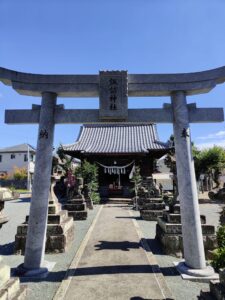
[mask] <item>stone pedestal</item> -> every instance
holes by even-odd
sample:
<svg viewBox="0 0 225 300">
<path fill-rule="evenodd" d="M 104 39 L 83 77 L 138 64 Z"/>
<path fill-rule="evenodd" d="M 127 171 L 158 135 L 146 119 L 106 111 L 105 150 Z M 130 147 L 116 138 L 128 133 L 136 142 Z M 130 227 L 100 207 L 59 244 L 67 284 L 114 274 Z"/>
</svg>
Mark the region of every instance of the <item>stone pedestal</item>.
<svg viewBox="0 0 225 300">
<path fill-rule="evenodd" d="M 19 278 L 15 277 L 14 278 L 10 278 L 10 268 L 2 263 L 2 259 L 0 256 L 0 300 L 9 300 L 14 299 L 14 300 L 18 299 L 22 300 L 26 298 L 26 286 L 21 286 L 20 283 Z"/>
<path fill-rule="evenodd" d="M 61 210 L 61 205 L 58 201 L 54 193 L 54 183 L 52 183 L 49 198 L 48 212 L 47 223 L 47 227 L 46 242 L 45 253 L 54 253 L 65 252 L 70 245 L 74 238 L 74 225 L 72 217 L 68 217 L 68 212 L 65 210 Z M 21 253 L 23 254 L 25 250 L 25 246 L 28 228 L 28 224 L 29 216 L 27 216 L 25 223 L 19 225 L 17 229 L 17 233 L 15 237 L 15 253 L 19 254 Z"/>
<path fill-rule="evenodd" d="M 166 254 L 173 255 L 177 257 L 183 257 L 183 245 L 182 230 L 180 210 L 178 203 L 174 208 L 173 212 L 165 211 L 163 212 L 163 216 L 158 218 L 158 221 L 156 227 L 156 238 L 162 246 L 163 250 Z M 200 216 L 202 229 L 204 246 L 206 257 L 208 258 L 210 254 L 208 251 L 217 248 L 217 241 L 215 231 L 215 227 L 211 225 L 207 225 L 205 216 Z"/>
<path fill-rule="evenodd" d="M 165 209 L 165 204 L 161 198 L 139 198 L 138 203 L 139 203 L 140 215 L 143 220 L 152 221 L 156 221 L 158 217 L 162 217 L 163 213 L 163 212 Z"/>
<path fill-rule="evenodd" d="M 67 210 L 70 217 L 73 217 L 73 220 L 86 220 L 87 218 L 87 211 L 86 204 L 84 201 L 84 197 L 81 195 L 76 195 L 78 196 L 74 196 L 73 199 L 68 200 L 66 204 L 64 204 L 63 208 Z"/>
<path fill-rule="evenodd" d="M 8 217 L 3 214 L 3 212 L 5 201 L 0 200 L 0 229 L 3 225 L 3 224 L 7 223 L 9 221 Z"/>
</svg>

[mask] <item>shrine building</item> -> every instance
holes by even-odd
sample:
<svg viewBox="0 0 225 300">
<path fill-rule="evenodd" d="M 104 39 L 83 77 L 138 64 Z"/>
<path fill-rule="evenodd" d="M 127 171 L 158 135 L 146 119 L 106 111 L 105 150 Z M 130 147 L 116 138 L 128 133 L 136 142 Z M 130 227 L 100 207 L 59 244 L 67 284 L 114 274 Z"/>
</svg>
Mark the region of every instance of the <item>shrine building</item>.
<svg viewBox="0 0 225 300">
<path fill-rule="evenodd" d="M 131 180 L 134 169 L 135 166 L 139 166 L 143 178 L 151 176 L 155 168 L 155 160 L 163 156 L 169 149 L 168 144 L 159 141 L 156 124 L 152 123 L 124 124 L 120 124 L 93 124 L 81 126 L 80 132 L 77 141 L 73 144 L 63 146 L 64 153 L 73 157 L 78 158 L 82 161 L 85 159 L 91 163 L 96 163 L 99 168 L 99 189 L 101 197 L 114 196 L 120 196 L 125 197 L 130 196 L 132 185 Z"/>
</svg>

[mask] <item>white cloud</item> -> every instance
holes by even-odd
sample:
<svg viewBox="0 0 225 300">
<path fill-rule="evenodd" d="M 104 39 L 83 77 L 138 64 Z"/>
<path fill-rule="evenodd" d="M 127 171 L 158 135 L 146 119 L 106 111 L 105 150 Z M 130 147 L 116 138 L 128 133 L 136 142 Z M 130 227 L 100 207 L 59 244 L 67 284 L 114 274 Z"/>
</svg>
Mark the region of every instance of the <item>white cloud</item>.
<svg viewBox="0 0 225 300">
<path fill-rule="evenodd" d="M 206 135 L 208 136 L 197 137 L 196 139 L 202 140 L 213 139 L 220 139 L 225 138 L 225 131 L 218 131 L 218 132 L 211 134 Z"/>
<path fill-rule="evenodd" d="M 212 148 L 213 146 L 217 146 L 224 147 L 225 149 L 225 140 L 221 141 L 217 141 L 215 143 L 215 141 L 213 142 L 199 143 L 200 144 L 196 143 L 195 145 L 198 149 L 203 150 L 201 149 Z"/>
</svg>

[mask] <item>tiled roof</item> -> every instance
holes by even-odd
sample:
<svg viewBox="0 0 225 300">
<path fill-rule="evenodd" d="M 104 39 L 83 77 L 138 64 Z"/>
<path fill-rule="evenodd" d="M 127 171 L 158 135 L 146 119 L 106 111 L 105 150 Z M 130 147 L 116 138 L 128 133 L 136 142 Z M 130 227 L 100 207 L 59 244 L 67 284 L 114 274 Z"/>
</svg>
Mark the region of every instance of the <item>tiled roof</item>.
<svg viewBox="0 0 225 300">
<path fill-rule="evenodd" d="M 26 152 L 28 151 L 28 147 L 29 147 L 29 151 L 35 153 L 36 151 L 36 149 L 30 145 L 25 143 L 23 144 L 21 144 L 0 149 L 0 153 L 15 152 Z"/>
<path fill-rule="evenodd" d="M 159 141 L 156 126 L 155 124 L 140 124 L 136 125 L 122 124 L 124 125 L 112 124 L 109 125 L 101 124 L 93 125 L 85 125 L 81 127 L 80 133 L 77 141 L 73 144 L 67 145 L 63 145 L 63 150 L 66 152 L 99 153 L 148 153 L 148 150 L 163 150 L 168 148 L 168 145 Z"/>
</svg>

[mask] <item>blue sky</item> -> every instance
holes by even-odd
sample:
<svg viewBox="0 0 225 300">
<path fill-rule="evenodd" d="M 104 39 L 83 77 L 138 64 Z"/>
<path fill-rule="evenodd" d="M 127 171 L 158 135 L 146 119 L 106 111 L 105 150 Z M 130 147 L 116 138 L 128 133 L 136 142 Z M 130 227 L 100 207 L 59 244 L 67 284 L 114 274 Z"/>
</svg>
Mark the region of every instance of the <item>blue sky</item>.
<svg viewBox="0 0 225 300">
<path fill-rule="evenodd" d="M 124 69 L 131 73 L 171 73 L 200 71 L 214 68 L 225 65 L 225 0 L 219 0 L 102 0 L 40 0 L 36 1 L 28 0 L 15 1 L 11 0 L 0 0 L 0 66 L 14 70 L 33 73 L 54 74 L 97 74 L 99 70 L 117 70 Z M 10 109 L 31 108 L 32 103 L 39 104 L 41 99 L 19 95 L 11 88 L 0 83 L 0 147 L 8 146 L 28 142 L 36 147 L 37 125 L 4 125 L 4 109 Z M 225 123 L 216 124 L 198 124 L 192 125 L 192 140 L 201 147 L 216 144 L 225 146 Z M 225 107 L 225 84 L 218 86 L 208 94 L 188 97 L 188 102 L 196 102 L 199 107 Z M 55 145 L 70 143 L 76 139 L 79 129 L 79 125 L 57 125 L 55 133 Z M 167 96 L 154 98 L 129 98 L 129 107 L 136 108 L 161 107 L 163 103 L 171 101 Z M 57 103 L 63 103 L 66 108 L 98 108 L 98 99 L 59 98 Z M 172 125 L 158 125 L 160 140 L 166 141 L 172 132 Z"/>
</svg>

